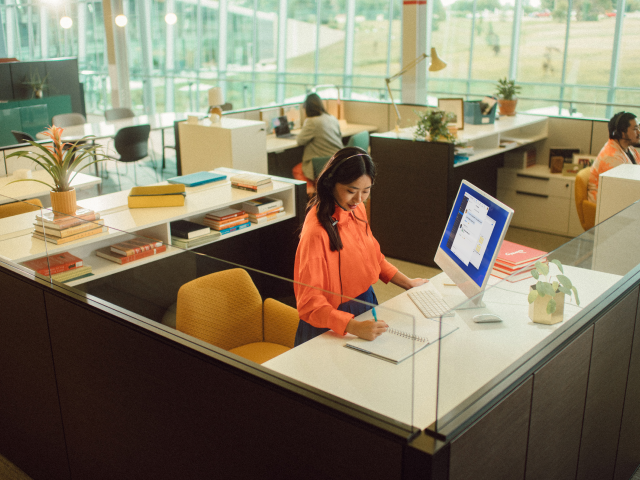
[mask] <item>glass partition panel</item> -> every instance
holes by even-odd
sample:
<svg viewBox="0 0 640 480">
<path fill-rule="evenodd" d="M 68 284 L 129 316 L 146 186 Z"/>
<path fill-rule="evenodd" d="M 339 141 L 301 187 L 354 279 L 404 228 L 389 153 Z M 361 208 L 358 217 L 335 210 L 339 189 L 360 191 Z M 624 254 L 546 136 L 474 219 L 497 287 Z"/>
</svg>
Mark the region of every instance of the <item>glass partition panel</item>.
<svg viewBox="0 0 640 480">
<path fill-rule="evenodd" d="M 209 229 L 203 209 L 186 214 L 180 207 L 131 209 L 115 202 L 121 192 L 89 199 L 100 219 L 77 213 L 74 217 L 56 215 L 48 208 L 0 219 L 0 256 L 21 268 L 36 270 L 35 259 L 50 270 L 50 283 L 72 294 L 86 295 L 95 304 L 171 337 L 177 342 L 252 368 L 306 390 L 321 401 L 336 402 L 354 413 L 409 437 L 436 421 L 439 322 L 416 317 L 416 308 L 403 293 L 379 306 L 373 295 L 365 301 L 292 281 L 293 259 L 283 255 L 287 231 L 293 235 L 298 226 L 292 213 L 292 190 L 276 184 L 272 195 L 282 197 L 286 215 L 263 224 L 257 223 L 225 234 Z M 301 317 L 329 330 L 295 347 Z M 182 238 L 176 221 L 186 218 L 204 228 L 191 238 Z M 195 209 L 200 197 L 192 191 L 189 208 Z M 200 191 L 213 199 L 218 188 Z M 46 219 L 43 227 L 39 228 L 37 214 Z M 99 202 L 112 198 L 111 209 Z M 251 193 L 232 190 L 240 198 Z M 80 233 L 65 237 L 74 228 Z M 3 196 L 0 201 L 14 200 Z M 423 375 L 414 375 L 417 368 Z"/>
<path fill-rule="evenodd" d="M 635 273 L 640 262 L 640 251 L 629 246 L 634 245 L 640 231 L 640 203 L 637 202 L 553 251 L 543 254 L 536 264 L 535 257 L 526 259 L 515 273 L 502 280 L 492 277 L 485 292 L 469 300 L 455 287 L 442 286 L 448 281 L 444 273 L 432 280 L 449 299 L 455 315 L 443 321 L 457 327 L 453 333 L 443 338 L 440 349 L 437 418 L 436 430 L 446 435 L 460 428 L 493 400 L 518 383 L 544 356 L 549 354 L 571 335 L 581 330 L 614 289 L 626 278 Z"/>
</svg>

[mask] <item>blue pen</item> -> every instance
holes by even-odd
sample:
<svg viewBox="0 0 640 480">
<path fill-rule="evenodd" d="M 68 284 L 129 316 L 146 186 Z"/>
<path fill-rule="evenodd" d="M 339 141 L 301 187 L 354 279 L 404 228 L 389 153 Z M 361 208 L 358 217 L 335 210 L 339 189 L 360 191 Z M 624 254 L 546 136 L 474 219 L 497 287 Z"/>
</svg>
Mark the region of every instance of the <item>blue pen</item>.
<svg viewBox="0 0 640 480">
<path fill-rule="evenodd" d="M 377 321 L 377 317 L 375 307 L 373 307 L 372 310 L 373 315 L 374 319 L 374 321 L 378 322 Z"/>
</svg>

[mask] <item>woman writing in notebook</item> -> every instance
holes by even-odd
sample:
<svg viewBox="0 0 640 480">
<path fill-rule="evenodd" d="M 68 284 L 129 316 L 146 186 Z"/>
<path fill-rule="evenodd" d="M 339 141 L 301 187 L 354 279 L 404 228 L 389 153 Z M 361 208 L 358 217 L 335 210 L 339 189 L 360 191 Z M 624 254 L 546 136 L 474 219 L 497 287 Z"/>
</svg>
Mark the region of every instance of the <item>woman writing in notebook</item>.
<svg viewBox="0 0 640 480">
<path fill-rule="evenodd" d="M 371 285 L 380 279 L 386 283 L 391 282 L 406 289 L 424 284 L 428 281 L 422 278 L 410 279 L 386 260 L 368 225 L 364 203 L 368 197 L 376 175 L 375 166 L 370 156 L 362 149 L 355 147 L 347 147 L 339 151 L 329 160 L 317 181 L 317 195 L 312 199 L 302 230 L 295 260 L 294 273 L 294 288 L 300 320 L 294 345 L 299 345 L 329 330 L 341 335 L 349 333 L 368 340 L 373 340 L 387 330 L 387 324 L 382 320 L 356 321 L 354 317 L 370 309 L 371 304 L 376 305 L 378 301 Z M 345 300 L 341 295 L 347 298 L 361 300 L 367 304 Z"/>
</svg>

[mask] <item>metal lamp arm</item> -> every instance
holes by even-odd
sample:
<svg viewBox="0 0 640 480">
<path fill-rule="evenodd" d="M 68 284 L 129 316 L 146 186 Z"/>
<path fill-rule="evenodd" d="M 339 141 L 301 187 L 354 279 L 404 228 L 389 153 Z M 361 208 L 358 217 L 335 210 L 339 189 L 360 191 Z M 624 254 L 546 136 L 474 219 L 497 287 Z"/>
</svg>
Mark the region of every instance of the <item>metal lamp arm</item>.
<svg viewBox="0 0 640 480">
<path fill-rule="evenodd" d="M 392 94 L 390 86 L 390 83 L 401 76 L 409 70 L 413 68 L 420 62 L 429 56 L 425 52 L 408 64 L 400 71 L 394 75 L 390 77 L 385 79 L 389 95 L 397 116 L 396 129 L 398 128 L 398 123 L 400 122 L 401 118 L 399 111 Z"/>
</svg>

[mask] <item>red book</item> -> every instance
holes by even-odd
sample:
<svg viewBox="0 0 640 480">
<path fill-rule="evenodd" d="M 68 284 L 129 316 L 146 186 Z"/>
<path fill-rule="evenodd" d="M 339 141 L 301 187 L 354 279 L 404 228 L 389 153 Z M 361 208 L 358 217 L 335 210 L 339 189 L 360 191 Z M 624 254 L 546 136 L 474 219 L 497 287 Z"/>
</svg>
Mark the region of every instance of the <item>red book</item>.
<svg viewBox="0 0 640 480">
<path fill-rule="evenodd" d="M 120 264 L 124 264 L 161 253 L 166 251 L 166 245 L 162 245 L 162 246 L 144 251 L 140 253 L 129 255 L 123 255 L 117 254 L 111 251 L 110 247 L 106 247 L 96 250 L 95 253 L 98 256 L 112 261 Z"/>
<path fill-rule="evenodd" d="M 162 247 L 162 242 L 154 239 L 139 237 L 134 237 L 132 239 L 112 245 L 110 248 L 112 252 L 122 255 L 127 255 L 127 256 L 140 253 L 152 249 Z"/>
<path fill-rule="evenodd" d="M 47 256 L 49 257 L 42 257 L 24 262 L 22 262 L 22 265 L 43 275 L 51 275 L 64 272 L 83 265 L 83 260 L 67 252 L 61 252 L 63 253 Z"/>
<path fill-rule="evenodd" d="M 546 261 L 546 256 L 548 252 L 541 251 L 536 249 L 504 240 L 496 259 L 496 264 L 514 270 L 529 264 L 533 265 L 537 260 Z"/>
</svg>

